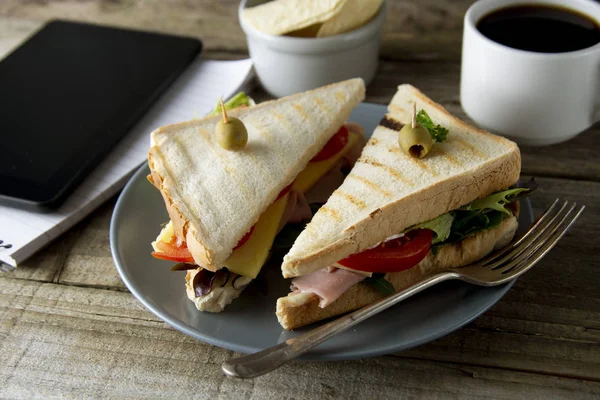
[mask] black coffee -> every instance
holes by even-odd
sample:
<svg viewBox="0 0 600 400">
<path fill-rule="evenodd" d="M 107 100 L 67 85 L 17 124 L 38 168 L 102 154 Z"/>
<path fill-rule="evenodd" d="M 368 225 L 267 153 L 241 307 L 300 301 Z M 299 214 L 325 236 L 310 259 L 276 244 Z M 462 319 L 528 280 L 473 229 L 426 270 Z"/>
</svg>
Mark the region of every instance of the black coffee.
<svg viewBox="0 0 600 400">
<path fill-rule="evenodd" d="M 600 28 L 591 18 L 570 9 L 560 7 L 536 5 L 524 5 L 522 6 L 513 6 L 494 11 L 479 20 L 476 27 L 486 37 L 501 44 L 517 49 L 535 52 L 550 53 L 557 53 L 573 51 L 588 48 L 600 42 Z"/>
</svg>

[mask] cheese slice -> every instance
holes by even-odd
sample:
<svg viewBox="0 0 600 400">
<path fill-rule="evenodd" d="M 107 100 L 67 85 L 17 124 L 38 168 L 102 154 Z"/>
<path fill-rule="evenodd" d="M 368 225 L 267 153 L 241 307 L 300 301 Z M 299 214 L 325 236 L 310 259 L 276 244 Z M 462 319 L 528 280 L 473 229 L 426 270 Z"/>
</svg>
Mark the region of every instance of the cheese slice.
<svg viewBox="0 0 600 400">
<path fill-rule="evenodd" d="M 372 277 L 372 272 L 363 271 L 357 270 L 350 268 L 344 266 L 338 263 L 334 263 L 332 266 L 333 267 L 346 270 L 357 274 L 362 275 L 366 277 Z"/>
<path fill-rule="evenodd" d="M 257 276 L 263 265 L 266 261 L 271 247 L 277 232 L 280 221 L 283 216 L 289 196 L 288 193 L 268 207 L 261 215 L 258 221 L 255 225 L 253 233 L 247 241 L 240 247 L 235 250 L 224 263 L 224 266 L 228 268 L 231 272 L 253 279 Z"/>
<path fill-rule="evenodd" d="M 175 235 L 171 220 L 169 220 L 169 221 L 161 230 L 161 231 L 155 241 L 154 240 L 151 244 L 155 252 L 160 252 L 161 250 L 157 247 L 156 243 L 160 241 L 162 241 L 166 243 L 170 243 L 172 242 Z"/>
<path fill-rule="evenodd" d="M 329 172 L 332 168 L 344 155 L 348 153 L 353 146 L 359 141 L 359 134 L 349 131 L 348 141 L 342 150 L 331 157 L 325 160 L 314 162 L 310 162 L 304 170 L 298 174 L 291 189 L 300 192 L 305 193 L 313 187 L 323 176 Z"/>
</svg>

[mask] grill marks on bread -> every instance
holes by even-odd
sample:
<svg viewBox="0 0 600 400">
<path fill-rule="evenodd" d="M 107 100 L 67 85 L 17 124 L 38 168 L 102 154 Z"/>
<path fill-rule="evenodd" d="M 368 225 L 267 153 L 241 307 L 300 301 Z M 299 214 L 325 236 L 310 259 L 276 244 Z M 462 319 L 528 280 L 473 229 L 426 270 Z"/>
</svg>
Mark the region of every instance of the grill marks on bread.
<svg viewBox="0 0 600 400">
<path fill-rule="evenodd" d="M 295 109 L 302 118 L 307 122 L 311 121 L 310 120 L 310 117 L 307 113 L 305 109 L 299 104 L 293 104 L 294 109 Z"/>
<path fill-rule="evenodd" d="M 378 125 L 398 132 L 403 128 L 404 124 L 399 121 L 392 116 L 390 115 L 385 115 L 382 119 Z"/>
<path fill-rule="evenodd" d="M 466 152 L 470 152 L 472 156 L 482 159 L 486 159 L 486 155 L 484 154 L 473 145 L 467 141 L 461 138 L 456 137 L 458 138 L 453 138 L 453 140 L 457 142 L 462 148 L 462 150 Z"/>
<path fill-rule="evenodd" d="M 349 175 L 348 175 L 347 179 L 353 179 L 361 182 L 364 184 L 370 189 L 379 193 L 385 196 L 391 196 L 390 192 L 382 188 L 374 182 L 364 177 L 355 174 L 351 174 Z"/>
<path fill-rule="evenodd" d="M 220 120 L 220 116 L 210 116 L 159 128 L 152 133 L 149 159 L 155 183 L 164 182 L 160 189 L 165 199 L 166 206 L 171 214 L 180 216 L 182 222 L 190 225 L 188 231 L 199 245 L 192 253 L 194 258 L 211 270 L 221 267 L 238 241 L 259 218 L 262 213 L 274 200 L 283 187 L 287 186 L 334 133 L 348 118 L 353 108 L 364 99 L 364 83 L 359 79 L 353 79 L 251 107 L 232 110 L 229 114 L 242 120 L 248 130 L 248 145 L 240 152 L 227 152 L 216 144 L 213 135 L 215 124 Z M 342 103 L 336 101 L 336 93 L 341 91 L 347 92 L 347 101 Z M 300 109 L 304 109 L 311 120 L 306 121 Z M 315 98 L 325 106 L 317 108 Z"/>
<path fill-rule="evenodd" d="M 461 163 L 457 158 L 450 154 L 446 151 L 440 146 L 438 146 L 437 152 L 442 156 L 451 164 L 456 167 L 460 167 Z M 434 146 L 434 150 L 435 152 L 435 148 Z"/>
<path fill-rule="evenodd" d="M 336 220 L 339 221 L 343 220 L 342 219 L 341 215 L 335 210 L 326 206 L 321 206 L 323 207 L 320 207 L 319 211 L 330 216 Z"/>
<path fill-rule="evenodd" d="M 370 165 L 383 170 L 391 176 L 400 181 L 410 186 L 414 186 L 414 183 L 399 171 L 388 165 L 384 164 L 373 158 L 368 156 L 361 155 L 361 156 L 357 161 L 357 163 L 362 163 Z"/>
<path fill-rule="evenodd" d="M 292 127 L 290 121 L 283 115 L 278 112 L 273 112 L 272 114 L 274 118 L 276 118 L 278 122 L 282 124 L 286 129 L 290 129 L 291 131 Z"/>
<path fill-rule="evenodd" d="M 322 111 L 326 113 L 330 113 L 331 111 L 331 109 L 324 100 L 318 97 L 314 99 L 315 105 Z"/>
<path fill-rule="evenodd" d="M 304 232 L 298 237 L 282 263 L 284 278 L 304 275 L 335 262 L 353 253 L 361 251 L 410 226 L 436 217 L 476 198 L 508 187 L 518 179 L 520 168 L 520 154 L 515 144 L 505 139 L 474 128 L 452 116 L 441 106 L 433 102 L 416 89 L 408 85 L 401 85 L 394 96 L 386 116 L 375 130 L 358 161 L 338 190 L 351 194 L 366 204 L 367 208 L 361 209 L 338 196 L 332 196 L 324 206 L 329 212 L 321 211 L 316 213 Z M 389 149 L 398 148 L 398 132 L 405 123 L 410 123 L 413 104 L 426 111 L 434 122 L 450 129 L 448 140 L 435 144 L 432 152 L 418 163 L 402 152 Z M 335 219 L 329 215 L 332 208 L 343 218 Z"/>
<path fill-rule="evenodd" d="M 340 102 L 344 102 L 347 101 L 347 94 L 341 91 L 337 91 L 335 94 L 336 100 Z"/>
<path fill-rule="evenodd" d="M 333 194 L 342 198 L 343 198 L 355 206 L 360 209 L 362 209 L 366 208 L 366 203 L 354 196 L 341 190 L 336 190 Z"/>
<path fill-rule="evenodd" d="M 272 136 L 270 132 L 266 129 L 260 126 L 260 122 L 256 117 L 252 116 L 247 116 L 244 122 L 247 128 L 253 127 L 256 132 L 265 140 L 269 140 Z"/>
</svg>

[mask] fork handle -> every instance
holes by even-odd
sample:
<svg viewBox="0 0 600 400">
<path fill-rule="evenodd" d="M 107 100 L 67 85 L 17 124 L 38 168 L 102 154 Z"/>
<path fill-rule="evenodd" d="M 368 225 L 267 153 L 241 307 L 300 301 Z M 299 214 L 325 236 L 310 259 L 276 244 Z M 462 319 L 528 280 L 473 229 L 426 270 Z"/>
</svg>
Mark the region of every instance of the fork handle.
<svg viewBox="0 0 600 400">
<path fill-rule="evenodd" d="M 432 276 L 407 289 L 384 298 L 376 302 L 305 333 L 301 335 L 256 353 L 232 359 L 223 363 L 222 368 L 226 375 L 242 378 L 253 378 L 269 372 L 296 358 L 302 354 L 333 336 L 386 309 L 423 290 L 443 281 L 459 278 L 457 274 L 450 272 L 444 272 Z"/>
</svg>

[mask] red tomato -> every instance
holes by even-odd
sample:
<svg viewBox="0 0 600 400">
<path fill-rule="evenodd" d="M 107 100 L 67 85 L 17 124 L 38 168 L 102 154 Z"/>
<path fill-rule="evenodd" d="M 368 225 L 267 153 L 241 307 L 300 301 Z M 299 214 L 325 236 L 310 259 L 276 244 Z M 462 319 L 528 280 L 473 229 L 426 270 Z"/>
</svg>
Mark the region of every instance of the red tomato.
<svg viewBox="0 0 600 400">
<path fill-rule="evenodd" d="M 408 232 L 408 233 L 402 237 L 385 242 L 374 248 L 350 256 L 338 262 L 339 264 L 352 269 L 369 272 L 400 272 L 411 268 L 415 266 L 426 256 L 430 249 L 433 233 L 431 230 L 423 229 Z"/>
<path fill-rule="evenodd" d="M 349 138 L 349 134 L 347 128 L 343 125 L 338 131 L 327 143 L 315 157 L 310 162 L 322 161 L 327 159 L 335 155 L 345 147 L 348 142 Z"/>
<path fill-rule="evenodd" d="M 248 241 L 252 234 L 254 230 L 255 226 L 252 226 L 250 230 L 243 236 L 233 249 L 234 251 L 242 246 Z"/>
<path fill-rule="evenodd" d="M 168 243 L 161 241 L 156 242 L 156 247 L 161 251 L 157 252 L 156 251 L 152 252 L 152 256 L 156 258 L 161 259 L 178 262 L 191 263 L 195 262 L 185 243 L 181 242 L 178 246 L 173 243 Z"/>
</svg>

